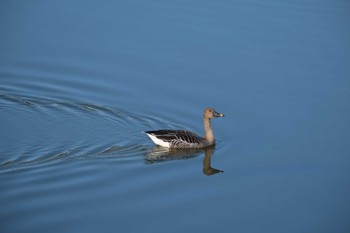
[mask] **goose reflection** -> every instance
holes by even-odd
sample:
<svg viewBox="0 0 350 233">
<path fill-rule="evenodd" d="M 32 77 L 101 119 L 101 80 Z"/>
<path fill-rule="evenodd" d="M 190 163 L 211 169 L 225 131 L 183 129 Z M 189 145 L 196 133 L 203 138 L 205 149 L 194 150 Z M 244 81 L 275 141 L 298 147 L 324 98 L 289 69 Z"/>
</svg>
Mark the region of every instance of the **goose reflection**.
<svg viewBox="0 0 350 233">
<path fill-rule="evenodd" d="M 213 155 L 215 150 L 215 146 L 205 148 L 197 149 L 174 149 L 156 146 L 146 153 L 144 158 L 146 163 L 155 163 L 168 161 L 175 160 L 181 160 L 188 159 L 196 157 L 204 152 L 203 167 L 203 174 L 207 175 L 211 175 L 223 172 L 224 171 L 211 167 L 211 159 Z"/>
<path fill-rule="evenodd" d="M 205 149 L 205 156 L 203 160 L 203 173 L 206 175 L 211 175 L 223 172 L 224 171 L 211 167 L 211 158 L 214 153 L 214 147 L 210 147 Z"/>
</svg>

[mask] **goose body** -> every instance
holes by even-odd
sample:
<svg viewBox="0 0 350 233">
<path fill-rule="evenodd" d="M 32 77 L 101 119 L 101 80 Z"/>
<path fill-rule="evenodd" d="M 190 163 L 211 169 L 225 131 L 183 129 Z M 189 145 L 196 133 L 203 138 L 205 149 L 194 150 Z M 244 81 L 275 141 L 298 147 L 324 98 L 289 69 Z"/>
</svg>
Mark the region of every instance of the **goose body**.
<svg viewBox="0 0 350 233">
<path fill-rule="evenodd" d="M 199 136 L 191 131 L 183 130 L 165 130 L 147 131 L 145 132 L 155 144 L 165 147 L 170 148 L 204 148 L 210 146 L 215 145 L 215 139 L 211 127 L 211 119 L 218 117 L 223 117 L 224 115 L 215 111 L 215 110 L 211 108 L 207 108 L 204 110 L 204 114 L 203 121 L 204 119 L 205 136 L 203 137 Z"/>
</svg>

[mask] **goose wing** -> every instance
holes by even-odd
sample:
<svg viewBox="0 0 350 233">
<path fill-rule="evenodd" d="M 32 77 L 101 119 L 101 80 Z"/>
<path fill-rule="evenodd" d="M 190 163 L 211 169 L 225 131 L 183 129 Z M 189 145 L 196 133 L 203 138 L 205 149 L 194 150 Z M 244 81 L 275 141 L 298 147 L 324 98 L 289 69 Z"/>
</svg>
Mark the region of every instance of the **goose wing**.
<svg viewBox="0 0 350 233">
<path fill-rule="evenodd" d="M 203 140 L 204 139 L 190 131 L 182 130 L 159 130 L 155 131 L 146 131 L 145 133 L 153 135 L 159 139 L 164 141 L 167 142 L 182 141 L 186 143 L 193 144 L 198 144 L 202 142 Z"/>
</svg>

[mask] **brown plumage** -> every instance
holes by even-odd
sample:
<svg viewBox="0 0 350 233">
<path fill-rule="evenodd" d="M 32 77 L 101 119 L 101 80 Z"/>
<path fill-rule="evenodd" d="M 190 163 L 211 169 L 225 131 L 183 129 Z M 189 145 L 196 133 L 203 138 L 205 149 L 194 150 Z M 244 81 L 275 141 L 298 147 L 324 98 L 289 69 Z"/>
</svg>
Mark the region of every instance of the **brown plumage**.
<svg viewBox="0 0 350 233">
<path fill-rule="evenodd" d="M 203 138 L 190 131 L 182 130 L 165 130 L 147 131 L 145 132 L 151 139 L 155 144 L 165 147 L 172 148 L 202 148 L 210 146 L 215 145 L 215 138 L 211 126 L 211 118 L 223 117 L 225 115 L 215 111 L 213 108 L 206 108 L 204 111 L 203 121 L 204 121 L 205 134 Z"/>
</svg>

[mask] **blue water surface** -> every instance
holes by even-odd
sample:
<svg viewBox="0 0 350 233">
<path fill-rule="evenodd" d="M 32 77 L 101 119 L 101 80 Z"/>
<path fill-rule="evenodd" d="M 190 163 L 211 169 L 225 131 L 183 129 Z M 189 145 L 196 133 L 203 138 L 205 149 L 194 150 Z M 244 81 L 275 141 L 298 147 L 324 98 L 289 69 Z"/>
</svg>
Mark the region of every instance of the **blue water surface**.
<svg viewBox="0 0 350 233">
<path fill-rule="evenodd" d="M 346 1 L 278 0 L 190 1 L 84 1 L 80 0 L 64 1 L 13 1 L 0 2 L 0 232 L 153 232 L 248 232 L 349 232 L 350 198 L 350 104 L 350 3 Z M 212 122 L 217 144 L 215 150 L 185 151 L 169 151 L 156 147 L 142 131 L 161 129 L 187 129 L 203 135 L 202 113 L 207 105 L 226 115 Z"/>
</svg>

